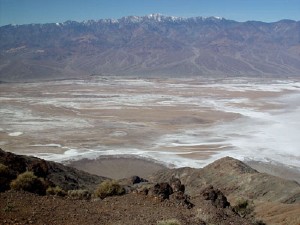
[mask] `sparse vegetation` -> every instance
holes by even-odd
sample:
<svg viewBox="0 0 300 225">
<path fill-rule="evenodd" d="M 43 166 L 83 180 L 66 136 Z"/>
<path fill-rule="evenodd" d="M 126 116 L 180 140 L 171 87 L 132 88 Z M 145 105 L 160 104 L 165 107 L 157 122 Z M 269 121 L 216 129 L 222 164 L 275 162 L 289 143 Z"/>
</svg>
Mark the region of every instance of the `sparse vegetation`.
<svg viewBox="0 0 300 225">
<path fill-rule="evenodd" d="M 158 221 L 157 224 L 158 225 L 181 225 L 181 223 L 176 219 L 169 219 L 167 220 Z"/>
<path fill-rule="evenodd" d="M 125 194 L 125 189 L 119 184 L 115 181 L 109 180 L 105 180 L 107 181 L 102 182 L 98 187 L 95 192 L 95 196 L 100 198 L 103 199 L 106 197 L 110 196 L 119 195 Z"/>
<path fill-rule="evenodd" d="M 240 199 L 237 203 L 233 208 L 235 212 L 239 214 L 241 217 L 245 217 L 250 215 L 252 214 L 254 210 L 253 203 L 249 202 L 249 200 L 244 199 Z"/>
<path fill-rule="evenodd" d="M 33 172 L 29 172 L 27 171 L 23 173 L 18 175 L 18 177 L 10 183 L 10 187 L 15 190 L 21 190 L 30 192 L 38 194 L 43 195 L 46 193 L 46 189 L 43 180 L 34 175 Z"/>
<path fill-rule="evenodd" d="M 0 176 L 7 174 L 9 171 L 9 170 L 7 166 L 1 163 L 0 164 Z"/>
<path fill-rule="evenodd" d="M 10 212 L 14 211 L 15 207 L 16 206 L 12 203 L 8 201 L 3 209 L 4 212 Z"/>
<path fill-rule="evenodd" d="M 9 168 L 5 165 L 1 163 L 0 164 L 0 192 L 2 192 L 9 189 L 10 188 L 9 185 L 11 180 L 15 178 L 14 174 L 12 173 L 11 172 Z"/>
<path fill-rule="evenodd" d="M 84 190 L 80 189 L 81 190 L 69 190 L 68 192 L 68 196 L 73 199 L 87 200 L 91 199 L 91 194 L 88 190 Z"/>
<path fill-rule="evenodd" d="M 56 187 L 51 187 L 47 188 L 46 193 L 48 195 L 54 195 L 63 197 L 67 195 L 67 194 L 63 189 L 58 186 L 54 186 Z"/>
</svg>

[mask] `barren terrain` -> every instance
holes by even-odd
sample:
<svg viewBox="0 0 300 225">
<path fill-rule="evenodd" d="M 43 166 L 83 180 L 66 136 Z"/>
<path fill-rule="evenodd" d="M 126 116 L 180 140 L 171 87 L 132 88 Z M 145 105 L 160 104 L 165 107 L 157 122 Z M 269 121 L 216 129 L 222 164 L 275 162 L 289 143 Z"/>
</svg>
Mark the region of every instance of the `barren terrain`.
<svg viewBox="0 0 300 225">
<path fill-rule="evenodd" d="M 30 83 L 2 83 L 0 89 L 0 143 L 3 149 L 17 153 L 28 154 L 55 161 L 64 161 L 111 156 L 126 156 L 147 158 L 171 167 L 179 167 L 183 166 L 200 167 L 226 155 L 230 155 L 242 160 L 280 163 L 293 169 L 299 168 L 299 148 L 300 144 L 298 136 L 300 124 L 299 112 L 300 84 L 298 80 L 244 79 L 153 79 L 107 78 L 103 77 L 90 80 L 72 80 Z"/>
</svg>

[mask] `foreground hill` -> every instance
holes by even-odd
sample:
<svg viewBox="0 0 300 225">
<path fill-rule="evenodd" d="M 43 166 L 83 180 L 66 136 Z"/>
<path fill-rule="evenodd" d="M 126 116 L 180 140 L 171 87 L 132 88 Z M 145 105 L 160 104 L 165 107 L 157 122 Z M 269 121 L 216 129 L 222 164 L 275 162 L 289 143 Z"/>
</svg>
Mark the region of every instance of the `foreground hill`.
<svg viewBox="0 0 300 225">
<path fill-rule="evenodd" d="M 216 76 L 220 75 L 233 76 L 298 76 L 300 72 L 300 48 L 299 39 L 300 21 L 284 20 L 272 23 L 267 23 L 255 21 L 241 22 L 212 17 L 178 18 L 154 14 L 149 16 L 139 17 L 126 17 L 116 20 L 109 19 L 105 20 L 80 22 L 68 21 L 64 23 L 17 25 L 9 25 L 0 27 L 0 80 L 7 81 L 63 78 L 96 75 L 165 76 Z"/>
<path fill-rule="evenodd" d="M 18 155 L 9 152 L 3 151 L 0 147 L 0 164 L 7 166 L 9 171 L 9 176 L 6 176 L 7 179 L 11 180 L 15 178 L 20 174 L 26 171 L 31 171 L 39 177 L 41 177 L 51 184 L 59 186 L 65 190 L 80 189 L 84 189 L 93 190 L 101 182 L 109 178 L 107 178 L 94 175 L 69 167 L 63 165 L 58 163 L 47 161 L 34 157 Z M 1 179 L 0 185 L 1 187 L 0 191 L 7 188 L 5 184 L 5 180 Z"/>
<path fill-rule="evenodd" d="M 168 177 L 178 177 L 182 182 L 186 184 L 187 190 L 192 196 L 198 191 L 198 187 L 203 185 L 210 184 L 221 189 L 229 197 L 241 197 L 249 199 L 267 201 L 287 203 L 300 203 L 300 185 L 295 181 L 290 181 L 263 173 L 260 173 L 243 163 L 230 157 L 226 157 L 221 159 L 220 159 L 202 169 L 184 168 L 169 170 L 171 169 L 162 170 L 153 175 L 152 176 L 151 180 L 160 181 L 164 180 Z"/>
<path fill-rule="evenodd" d="M 300 224 L 300 185 L 295 181 L 290 181 L 263 173 L 260 173 L 243 163 L 235 159 L 228 157 L 220 159 L 202 169 L 185 168 L 175 169 L 170 169 L 162 170 L 151 176 L 150 180 L 155 180 L 157 183 L 169 177 L 178 177 L 186 186 L 186 192 L 193 196 L 197 195 L 199 188 L 200 187 L 208 184 L 220 189 L 228 198 L 231 203 L 233 203 L 242 199 L 248 199 L 254 202 L 256 210 L 256 216 L 269 224 Z"/>
<path fill-rule="evenodd" d="M 0 194 L 0 220 L 6 224 L 124 224 L 128 225 L 151 224 L 169 224 L 165 221 L 171 219 L 176 220 L 175 224 L 188 225 L 194 225 L 221 224 L 219 225 L 240 224 L 246 225 L 279 224 L 294 225 L 300 223 L 299 217 L 300 209 L 300 185 L 296 182 L 290 181 L 260 173 L 241 162 L 230 157 L 226 157 L 211 164 L 202 169 L 183 168 L 177 169 L 164 169 L 152 175 L 147 180 L 137 177 L 119 180 L 119 185 L 124 188 L 126 195 L 118 196 L 79 199 L 71 195 L 38 195 L 23 191 L 7 190 Z M 9 178 L 8 174 L 13 174 L 15 177 L 26 170 L 33 171 L 35 175 L 52 182 L 57 186 L 63 187 L 65 191 L 77 189 L 88 188 L 91 193 L 95 190 L 97 184 L 109 179 L 87 173 L 52 162 L 48 162 L 34 157 L 22 156 L 0 150 L 0 168 L 1 188 Z M 4 167 L 9 168 L 10 173 L 4 172 Z"/>
</svg>

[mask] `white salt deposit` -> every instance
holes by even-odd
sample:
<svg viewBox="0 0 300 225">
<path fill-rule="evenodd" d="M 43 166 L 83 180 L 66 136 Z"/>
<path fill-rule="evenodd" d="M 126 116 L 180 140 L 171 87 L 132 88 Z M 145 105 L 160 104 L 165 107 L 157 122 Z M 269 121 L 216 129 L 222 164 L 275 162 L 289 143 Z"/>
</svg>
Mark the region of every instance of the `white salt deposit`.
<svg viewBox="0 0 300 225">
<path fill-rule="evenodd" d="M 19 136 L 23 134 L 23 132 L 11 132 L 13 133 L 8 133 L 9 136 L 15 137 Z"/>
<path fill-rule="evenodd" d="M 216 81 L 212 79 L 165 79 L 157 80 L 135 79 L 100 79 L 92 81 L 76 80 L 48 82 L 46 83 L 22 84 L 22 88 L 29 90 L 41 89 L 43 94 L 30 96 L 29 92 L 24 96 L 11 92 L 1 94 L 0 101 L 0 121 L 1 131 L 18 131 L 9 133 L 8 136 L 22 138 L 23 133 L 17 130 L 26 131 L 26 136 L 32 136 L 29 147 L 36 147 L 34 150 L 45 147 L 60 148 L 66 151 L 62 154 L 32 152 L 37 156 L 56 161 L 73 160 L 83 158 L 94 158 L 104 155 L 130 155 L 138 157 L 148 157 L 169 164 L 179 166 L 201 167 L 223 156 L 232 156 L 243 160 L 268 161 L 279 162 L 289 166 L 300 167 L 300 82 L 291 80 L 227 79 Z M 182 124 L 175 129 L 157 130 L 160 125 L 160 118 L 153 122 L 137 121 L 132 121 L 122 118 L 122 113 L 112 116 L 108 113 L 103 115 L 98 112 L 121 112 L 125 109 L 138 110 L 141 106 L 144 110 L 156 108 L 173 107 L 179 110 L 196 113 L 204 109 L 216 112 L 223 112 L 239 115 L 236 119 L 218 121 L 207 125 L 191 126 L 187 124 Z M 133 138 L 133 143 L 111 145 L 103 143 L 108 139 L 113 139 L 126 141 L 128 136 L 132 137 L 133 133 L 145 128 L 145 135 L 154 134 L 155 139 L 147 136 Z M 87 134 L 72 144 L 61 145 L 60 137 L 64 135 L 71 138 L 73 132 Z M 180 156 L 206 153 L 213 155 L 208 159 L 200 160 Z M 102 133 L 92 138 L 89 137 L 89 130 L 95 128 L 95 123 L 100 123 L 99 128 Z M 35 143 L 41 132 L 51 136 L 51 140 Z M 271 97 L 261 97 L 251 98 L 249 94 L 256 92 L 269 93 Z M 53 114 L 42 113 L 31 106 L 49 109 L 53 110 Z M 271 104 L 277 108 L 263 109 L 266 104 Z M 64 90 L 60 92 L 52 91 L 49 86 L 56 90 Z M 80 142 L 86 143 L 81 147 Z"/>
</svg>

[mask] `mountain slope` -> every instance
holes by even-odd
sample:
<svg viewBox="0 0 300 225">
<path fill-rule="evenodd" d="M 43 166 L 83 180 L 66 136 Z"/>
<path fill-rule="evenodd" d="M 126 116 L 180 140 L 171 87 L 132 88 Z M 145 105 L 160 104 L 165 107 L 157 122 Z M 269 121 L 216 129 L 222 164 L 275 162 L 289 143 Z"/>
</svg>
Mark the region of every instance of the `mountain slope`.
<svg viewBox="0 0 300 225">
<path fill-rule="evenodd" d="M 142 17 L 125 17 L 118 20 L 110 20 L 88 21 L 80 23 L 71 21 L 57 24 L 35 24 L 16 26 L 11 25 L 0 27 L 0 79 L 5 81 L 39 79 L 49 79 L 96 75 L 170 76 L 219 76 L 223 75 L 230 76 L 298 76 L 300 72 L 300 47 L 299 38 L 300 22 L 285 20 L 272 23 L 267 23 L 250 21 L 243 23 L 214 17 L 206 18 L 198 17 L 185 19 L 154 14 Z"/>
<path fill-rule="evenodd" d="M 283 224 L 299 224 L 300 222 L 299 216 L 300 210 L 300 185 L 296 182 L 287 180 L 262 173 L 260 173 L 243 163 L 235 159 L 229 157 L 225 157 L 216 161 L 202 169 L 185 168 L 173 169 L 168 169 L 160 171 L 153 175 L 149 180 L 158 182 L 175 177 L 180 179 L 186 186 L 186 190 L 191 196 L 195 196 L 199 195 L 199 188 L 208 185 L 212 185 L 215 187 L 220 189 L 228 198 L 233 205 L 241 199 L 247 199 L 254 202 L 256 217 L 262 220 L 268 224 L 280 225 Z"/>
<path fill-rule="evenodd" d="M 188 194 L 194 195 L 198 193 L 198 188 L 204 185 L 210 184 L 221 189 L 231 199 L 244 198 L 262 201 L 266 201 L 286 203 L 293 203 L 295 202 L 300 203 L 300 185 L 294 181 L 290 181 L 263 173 L 260 173 L 243 163 L 230 157 L 226 157 L 215 161 L 202 169 L 185 168 L 161 170 L 152 176 L 151 180 L 159 182 L 168 178 L 166 177 L 178 177 L 186 185 Z"/>
<path fill-rule="evenodd" d="M 69 167 L 63 165 L 58 163 L 43 160 L 35 157 L 19 155 L 4 151 L 0 147 L 0 164 L 7 166 L 10 171 L 11 175 L 10 180 L 15 179 L 16 176 L 26 171 L 32 171 L 36 175 L 45 179 L 46 181 L 51 183 L 64 189 L 64 190 L 83 189 L 94 190 L 97 185 L 108 178 L 92 175 L 88 173 Z M 4 182 L 2 182 L 2 176 L 1 178 L 1 189 L 4 188 Z"/>
</svg>

